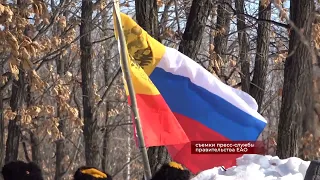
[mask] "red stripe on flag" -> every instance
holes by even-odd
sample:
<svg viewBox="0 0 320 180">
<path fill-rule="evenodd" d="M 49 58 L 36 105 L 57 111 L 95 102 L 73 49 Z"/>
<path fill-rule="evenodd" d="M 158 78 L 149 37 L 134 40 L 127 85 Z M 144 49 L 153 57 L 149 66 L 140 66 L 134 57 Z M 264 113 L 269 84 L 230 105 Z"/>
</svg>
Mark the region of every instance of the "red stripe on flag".
<svg viewBox="0 0 320 180">
<path fill-rule="evenodd" d="M 136 94 L 137 103 L 139 111 L 144 138 L 146 147 L 178 144 L 182 144 L 190 142 L 187 136 L 181 126 L 161 95 L 150 95 Z M 128 98 L 129 105 L 131 104 L 129 96 Z"/>
<path fill-rule="evenodd" d="M 188 169 L 194 173 L 198 173 L 198 172 L 220 166 L 224 166 L 227 168 L 236 165 L 236 158 L 241 157 L 243 154 L 192 154 L 191 147 L 191 142 L 183 144 L 166 146 L 172 158 L 176 161 L 182 164 L 188 168 Z M 174 114 L 178 120 L 191 141 L 230 141 L 230 140 L 209 128 L 202 124 L 185 116 L 175 113 Z"/>
</svg>

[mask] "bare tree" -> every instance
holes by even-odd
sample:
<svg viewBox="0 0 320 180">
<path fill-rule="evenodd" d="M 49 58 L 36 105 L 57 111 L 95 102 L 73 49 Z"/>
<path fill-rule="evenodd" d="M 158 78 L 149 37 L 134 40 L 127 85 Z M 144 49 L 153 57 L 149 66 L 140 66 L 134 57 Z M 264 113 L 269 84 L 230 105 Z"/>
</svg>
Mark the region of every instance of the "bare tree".
<svg viewBox="0 0 320 180">
<path fill-rule="evenodd" d="M 63 165 L 63 160 L 66 155 L 65 137 L 61 137 L 56 141 L 56 150 L 55 175 L 55 180 L 59 180 L 62 179 L 63 175 L 65 174 L 66 170 Z M 60 102 L 58 100 L 57 105 L 57 116 L 59 119 L 59 123 L 58 128 L 62 136 L 65 136 L 67 126 L 66 123 L 67 123 L 66 118 L 63 111 L 58 107 L 61 107 L 62 106 Z M 65 75 L 66 71 L 67 59 L 63 57 L 58 57 L 56 60 L 57 70 L 57 74 L 61 77 L 63 77 Z"/>
<path fill-rule="evenodd" d="M 9 121 L 8 130 L 8 135 L 6 143 L 6 152 L 5 161 L 6 163 L 12 161 L 17 160 L 18 156 L 18 152 L 20 139 L 20 127 L 16 124 L 20 121 L 21 117 L 22 116 L 18 115 L 11 121 Z M 24 101 L 24 84 L 25 86 L 24 77 L 25 73 L 22 71 L 20 72 L 19 73 L 19 78 L 18 80 L 14 80 L 13 83 L 12 93 L 10 101 L 10 106 L 13 112 L 14 112 L 18 111 Z"/>
<path fill-rule="evenodd" d="M 214 1 L 212 0 L 193 0 L 192 3 L 189 15 L 187 19 L 187 21 L 185 29 L 183 34 L 182 39 L 179 45 L 179 51 L 184 54 L 190 58 L 195 60 L 199 51 L 200 46 L 202 41 L 202 37 L 205 29 L 208 18 L 210 16 L 210 12 L 212 11 Z"/>
<path fill-rule="evenodd" d="M 3 161 L 5 152 L 5 129 L 4 114 L 4 110 L 3 93 L 3 88 L 5 85 L 4 83 L 0 83 L 0 167 L 4 166 L 3 165 Z M 3 62 L 1 62 L 0 67 L 1 71 L 0 69 L 1 74 L 3 74 Z"/>
<path fill-rule="evenodd" d="M 246 92 L 249 92 L 250 88 L 250 63 L 248 54 L 249 50 L 249 46 L 247 34 L 246 29 L 247 29 L 246 25 L 244 8 L 245 6 L 245 1 L 243 0 L 237 0 L 236 2 L 235 0 L 235 5 L 237 13 L 237 26 L 238 34 L 239 54 L 239 61 L 241 65 L 241 89 Z"/>
<path fill-rule="evenodd" d="M 18 123 L 21 119 L 21 115 L 18 114 L 14 119 L 14 120 L 10 121 L 8 127 L 8 135 L 6 143 L 6 152 L 5 161 L 6 163 L 12 161 L 17 160 L 18 156 L 19 145 L 21 132 L 20 131 L 20 127 L 19 129 Z M 19 112 L 20 108 L 22 108 L 23 102 L 24 104 L 25 94 L 25 74 L 24 70 L 20 71 L 19 70 L 18 79 L 13 80 L 12 94 L 11 95 L 10 102 L 10 106 L 13 112 Z M 20 9 L 21 4 L 20 0 L 17 1 L 17 5 Z M 23 69 L 21 64 L 20 68 Z"/>
<path fill-rule="evenodd" d="M 91 38 L 91 33 L 93 24 L 92 22 L 93 6 L 93 2 L 90 0 L 82 0 L 81 13 L 81 18 L 80 33 L 81 65 L 82 92 L 84 121 L 84 130 L 85 150 L 85 154 L 86 164 L 89 166 L 100 167 L 99 152 L 98 136 L 97 125 L 97 121 L 93 115 L 93 111 L 95 103 L 94 96 L 94 83 L 93 60 L 93 54 Z"/>
<path fill-rule="evenodd" d="M 290 16 L 291 26 L 289 46 L 289 55 L 285 62 L 284 76 L 283 93 L 278 131 L 277 148 L 277 155 L 281 158 L 287 158 L 293 156 L 298 156 L 299 142 L 300 136 L 301 138 L 302 125 L 304 121 L 313 120 L 313 115 L 312 84 L 312 49 L 310 45 L 311 39 L 314 5 L 314 1 L 310 1 L 290 0 Z"/>
<path fill-rule="evenodd" d="M 158 15 L 158 11 L 157 0 L 136 0 L 135 3 L 135 8 L 137 16 L 136 17 L 138 24 L 146 30 L 150 35 L 156 39 L 160 40 L 159 37 Z"/>
<path fill-rule="evenodd" d="M 266 84 L 267 79 L 268 61 L 269 48 L 270 36 L 270 30 L 271 26 L 269 22 L 260 22 L 258 26 L 257 35 L 257 47 L 256 52 L 254 69 L 253 74 L 254 72 L 253 77 L 250 88 L 250 94 L 256 99 L 258 106 L 258 111 L 260 111 L 263 100 L 263 99 L 265 92 L 264 92 Z M 260 1 L 259 4 L 259 15 L 258 19 L 263 20 L 270 20 L 271 16 L 271 3 L 267 4 L 266 5 L 264 1 Z"/>
<path fill-rule="evenodd" d="M 41 147 L 41 141 L 40 137 L 37 136 L 37 134 L 31 132 L 30 135 L 31 152 L 32 154 L 32 161 L 40 166 L 41 166 L 42 162 Z"/>
<path fill-rule="evenodd" d="M 216 29 L 219 33 L 214 37 L 214 50 L 216 54 L 215 58 L 214 56 L 213 58 L 220 64 L 227 61 L 228 40 L 228 36 L 230 29 L 231 14 L 229 4 L 233 3 L 232 2 L 231 0 L 219 0 L 218 3 L 217 8 Z M 220 70 L 216 67 L 213 67 L 216 74 L 221 78 L 223 77 L 224 72 Z M 228 79 L 222 79 L 225 81 Z"/>
</svg>

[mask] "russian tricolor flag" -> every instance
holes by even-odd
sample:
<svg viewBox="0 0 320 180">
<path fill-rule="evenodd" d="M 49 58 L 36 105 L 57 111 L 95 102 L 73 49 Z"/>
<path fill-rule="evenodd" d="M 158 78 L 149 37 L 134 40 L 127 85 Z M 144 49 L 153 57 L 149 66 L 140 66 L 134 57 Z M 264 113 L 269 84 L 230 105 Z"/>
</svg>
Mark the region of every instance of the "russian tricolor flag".
<svg viewBox="0 0 320 180">
<path fill-rule="evenodd" d="M 145 72 L 158 90 L 161 96 L 173 114 L 175 118 L 170 119 L 169 115 L 166 120 L 172 120 L 172 125 L 167 121 L 159 120 L 158 116 L 141 118 L 142 124 L 149 124 L 142 127 L 146 142 L 147 146 L 155 146 L 148 134 L 155 136 L 157 135 L 148 131 L 151 129 L 161 134 L 166 134 L 165 138 L 170 138 L 171 144 L 162 143 L 168 148 L 170 154 L 174 160 L 183 164 L 194 173 L 217 166 L 223 166 L 228 167 L 234 165 L 235 159 L 242 155 L 236 154 L 221 155 L 207 154 L 191 154 L 191 148 L 190 141 L 255 141 L 266 126 L 267 122 L 257 111 L 258 107 L 256 101 L 248 94 L 244 92 L 233 88 L 225 84 L 197 63 L 175 49 L 167 47 L 162 44 L 151 37 L 128 16 L 121 12 L 121 19 L 126 38 L 129 54 L 141 65 Z M 149 112 L 153 112 L 162 111 L 156 101 L 148 100 L 146 96 L 138 96 L 143 105 L 139 107 L 142 114 L 145 109 Z M 169 126 L 174 129 L 177 127 L 175 132 L 166 132 L 162 126 L 160 121 L 164 121 L 165 126 Z M 188 142 L 179 143 L 184 133 L 187 135 Z M 177 143 L 172 144 L 178 136 Z M 155 127 L 149 122 L 154 122 Z M 176 125 L 176 120 L 180 125 Z"/>
</svg>

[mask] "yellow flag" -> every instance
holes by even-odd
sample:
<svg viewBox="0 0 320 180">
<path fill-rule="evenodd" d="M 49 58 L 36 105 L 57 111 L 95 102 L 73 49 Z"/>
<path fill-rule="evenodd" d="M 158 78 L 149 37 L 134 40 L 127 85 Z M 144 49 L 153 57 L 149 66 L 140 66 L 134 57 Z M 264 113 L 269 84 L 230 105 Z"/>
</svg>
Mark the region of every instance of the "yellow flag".
<svg viewBox="0 0 320 180">
<path fill-rule="evenodd" d="M 159 92 L 152 82 L 149 77 L 146 73 L 141 67 L 135 60 L 128 52 L 128 48 L 127 47 L 125 48 L 126 52 L 127 58 L 129 62 L 129 68 L 131 77 L 134 87 L 135 93 L 137 94 L 156 95 L 160 94 Z M 117 16 L 115 12 L 114 10 L 113 14 L 114 22 L 115 35 L 118 40 L 118 34 L 119 30 L 117 28 L 116 24 Z M 125 84 L 126 94 L 129 95 L 128 90 L 126 82 Z M 123 65 L 121 64 L 122 69 L 123 69 Z M 120 29 L 120 31 L 122 30 L 123 32 L 123 29 Z"/>
<path fill-rule="evenodd" d="M 121 20 L 124 33 L 129 54 L 133 57 L 136 62 L 142 67 L 148 76 L 151 74 L 154 69 L 161 59 L 165 52 L 166 47 L 153 38 L 143 29 L 131 18 L 127 15 L 123 13 L 120 13 Z"/>
<path fill-rule="evenodd" d="M 120 29 L 115 28 L 115 35 L 118 40 L 118 34 L 124 32 L 125 37 L 125 41 L 126 48 L 118 46 L 119 50 L 124 48 L 125 53 L 121 52 L 126 55 L 128 61 L 130 74 L 136 97 L 137 104 L 141 121 L 141 124 L 145 141 L 146 147 L 177 144 L 181 144 L 189 142 L 188 138 L 175 116 L 164 99 L 150 79 L 149 76 L 157 65 L 164 54 L 166 48 L 161 44 L 152 38 L 129 17 L 114 9 L 114 24 L 117 24 Z M 129 95 L 127 87 L 125 82 L 126 93 Z M 130 97 L 128 100 L 130 105 Z"/>
</svg>

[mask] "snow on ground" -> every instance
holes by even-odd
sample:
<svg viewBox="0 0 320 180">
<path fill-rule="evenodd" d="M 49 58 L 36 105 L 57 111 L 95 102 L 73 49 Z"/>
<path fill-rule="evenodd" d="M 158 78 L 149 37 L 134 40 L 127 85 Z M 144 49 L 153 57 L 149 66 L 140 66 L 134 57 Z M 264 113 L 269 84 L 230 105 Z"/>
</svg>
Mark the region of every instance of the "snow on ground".
<svg viewBox="0 0 320 180">
<path fill-rule="evenodd" d="M 307 169 L 310 165 L 310 161 L 305 161 L 297 157 L 293 157 L 286 159 L 281 160 L 276 156 L 273 157 L 269 155 L 264 156 L 262 155 L 251 154 L 247 154 L 237 159 L 237 165 L 227 169 L 226 171 L 220 167 L 207 170 L 200 173 L 195 177 L 191 180 L 303 180 Z"/>
</svg>

